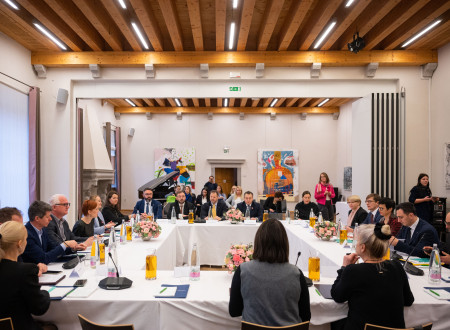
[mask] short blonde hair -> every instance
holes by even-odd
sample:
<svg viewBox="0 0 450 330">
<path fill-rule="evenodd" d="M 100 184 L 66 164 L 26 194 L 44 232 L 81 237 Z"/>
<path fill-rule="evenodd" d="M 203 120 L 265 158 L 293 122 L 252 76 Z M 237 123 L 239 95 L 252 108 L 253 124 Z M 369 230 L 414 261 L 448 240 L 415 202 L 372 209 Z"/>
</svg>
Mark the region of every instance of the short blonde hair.
<svg viewBox="0 0 450 330">
<path fill-rule="evenodd" d="M 25 240 L 27 237 L 27 231 L 24 225 L 15 221 L 10 221 L 3 223 L 0 227 L 0 260 L 4 258 L 5 253 L 12 248 L 14 248 L 14 245 L 21 240 Z"/>
<path fill-rule="evenodd" d="M 349 202 L 358 202 L 360 206 L 361 204 L 361 200 L 359 196 L 357 195 L 352 195 L 348 197 L 347 200 Z"/>
</svg>

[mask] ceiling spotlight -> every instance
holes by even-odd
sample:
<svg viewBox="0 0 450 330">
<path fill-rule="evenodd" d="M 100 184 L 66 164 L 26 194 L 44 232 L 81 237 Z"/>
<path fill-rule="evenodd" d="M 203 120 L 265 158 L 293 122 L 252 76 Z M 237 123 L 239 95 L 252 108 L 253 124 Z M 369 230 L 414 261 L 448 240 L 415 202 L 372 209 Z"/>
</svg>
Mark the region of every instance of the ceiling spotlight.
<svg viewBox="0 0 450 330">
<path fill-rule="evenodd" d="M 274 107 L 274 106 L 278 101 L 278 99 L 276 98 L 271 102 L 270 107 Z"/>
<path fill-rule="evenodd" d="M 67 50 L 63 43 L 54 36 L 45 28 L 39 24 L 37 23 L 33 23 L 37 29 L 38 29 L 52 41 L 63 50 Z"/>
<path fill-rule="evenodd" d="M 123 9 L 126 9 L 126 6 L 123 0 L 118 0 L 119 3 Z"/>
<path fill-rule="evenodd" d="M 359 36 L 359 32 L 358 32 L 353 35 L 353 41 L 349 43 L 348 44 L 348 50 L 355 53 L 355 54 L 357 53 L 365 47 L 365 39 Z"/>
<path fill-rule="evenodd" d="M 235 24 L 233 21 L 230 26 L 229 43 L 229 50 L 231 50 L 233 49 L 234 41 L 235 28 Z"/>
<path fill-rule="evenodd" d="M 346 7 L 347 7 L 351 6 L 354 1 L 355 0 L 348 0 L 345 6 Z"/>
<path fill-rule="evenodd" d="M 10 5 L 10 6 L 16 10 L 19 10 L 18 6 L 16 4 L 10 0 L 5 0 L 6 3 Z"/>
</svg>

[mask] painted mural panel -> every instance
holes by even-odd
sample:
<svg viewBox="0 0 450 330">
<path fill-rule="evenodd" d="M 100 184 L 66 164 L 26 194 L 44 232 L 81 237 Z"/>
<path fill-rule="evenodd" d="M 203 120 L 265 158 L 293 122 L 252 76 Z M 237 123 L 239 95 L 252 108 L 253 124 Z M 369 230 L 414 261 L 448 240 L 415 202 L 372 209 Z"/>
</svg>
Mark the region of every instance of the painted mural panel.
<svg viewBox="0 0 450 330">
<path fill-rule="evenodd" d="M 179 185 L 191 185 L 194 190 L 195 188 L 195 148 L 191 147 L 189 148 L 155 148 L 154 152 L 155 166 L 155 178 L 163 176 L 174 171 L 180 172 L 176 179 Z"/>
</svg>

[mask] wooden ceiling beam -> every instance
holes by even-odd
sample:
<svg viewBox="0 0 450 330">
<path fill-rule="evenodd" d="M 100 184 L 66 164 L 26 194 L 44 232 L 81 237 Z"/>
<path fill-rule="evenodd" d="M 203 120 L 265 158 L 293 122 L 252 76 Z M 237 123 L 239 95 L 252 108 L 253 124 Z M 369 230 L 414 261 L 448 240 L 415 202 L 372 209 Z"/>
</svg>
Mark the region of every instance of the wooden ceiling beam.
<svg viewBox="0 0 450 330">
<path fill-rule="evenodd" d="M 248 98 L 241 98 L 240 103 L 240 107 L 245 107 L 247 102 Z"/>
<path fill-rule="evenodd" d="M 172 107 L 177 107 L 177 105 L 174 99 L 175 98 L 167 98 L 167 100 L 171 106 Z"/>
<path fill-rule="evenodd" d="M 185 98 L 181 98 L 180 101 L 183 107 L 188 107 L 188 100 Z"/>
<path fill-rule="evenodd" d="M 260 102 L 260 99 L 252 99 L 252 102 L 251 107 L 257 107 L 259 102 Z"/>
<path fill-rule="evenodd" d="M 153 100 L 148 98 L 144 98 L 143 101 L 148 105 L 146 106 L 154 107 L 155 105 L 155 101 Z"/>
<path fill-rule="evenodd" d="M 31 64 L 41 64 L 51 67 L 88 67 L 89 64 L 96 63 L 104 67 L 142 67 L 147 63 L 152 63 L 157 66 L 176 67 L 193 67 L 205 62 L 212 66 L 253 66 L 257 63 L 265 63 L 266 67 L 273 66 L 285 67 L 296 66 L 309 66 L 313 63 L 320 63 L 324 66 L 364 66 L 373 62 L 388 66 L 416 66 L 432 62 L 437 62 L 437 50 L 401 50 L 379 51 L 361 51 L 356 55 L 348 51 L 315 51 L 255 52 L 197 52 L 193 51 L 177 52 L 31 52 Z"/>
<path fill-rule="evenodd" d="M 211 99 L 209 98 L 205 98 L 205 106 L 207 107 L 211 107 Z"/>
<path fill-rule="evenodd" d="M 268 107 L 262 107 L 258 108 L 252 107 L 158 107 L 116 107 L 114 112 L 131 114 L 129 113 L 142 114 L 147 112 L 156 113 L 176 113 L 178 112 L 196 114 L 215 113 L 228 114 L 230 113 L 235 114 L 239 113 L 258 114 L 262 113 L 265 114 L 273 113 L 284 114 L 302 113 L 317 114 L 330 114 L 339 112 L 339 107 L 311 107 L 297 108 L 275 107 L 272 108 Z"/>
<path fill-rule="evenodd" d="M 261 24 L 261 29 L 259 33 L 257 47 L 257 51 L 262 51 L 266 50 L 274 30 L 282 9 L 284 4 L 284 0 L 269 0 L 266 6 L 262 23 Z"/>
<path fill-rule="evenodd" d="M 286 103 L 286 107 L 291 107 L 300 99 L 298 98 L 288 98 Z"/>
<path fill-rule="evenodd" d="M 223 98 L 217 98 L 217 107 L 223 107 Z"/>
<path fill-rule="evenodd" d="M 273 98 L 265 98 L 263 102 L 263 107 L 269 107 L 273 100 Z"/>
<path fill-rule="evenodd" d="M 177 14 L 175 5 L 173 0 L 158 0 L 159 5 L 163 16 L 174 47 L 175 51 L 183 51 L 183 38 L 182 34 L 179 20 Z"/>
<path fill-rule="evenodd" d="M 284 102 L 286 99 L 287 98 L 279 98 L 277 102 L 275 103 L 274 107 L 281 107 L 281 106 Z"/>
<path fill-rule="evenodd" d="M 32 15 L 47 29 L 52 33 L 60 40 L 65 43 L 68 47 L 74 51 L 80 51 L 87 50 L 83 41 L 54 11 L 45 3 L 29 0 L 15 0 Z"/>
<path fill-rule="evenodd" d="M 253 16 L 255 5 L 256 0 L 244 0 L 242 6 L 242 10 L 240 22 L 239 27 L 239 33 L 237 45 L 237 51 L 245 51 L 246 49 L 247 42 Z"/>
<path fill-rule="evenodd" d="M 202 26 L 200 10 L 200 5 L 199 0 L 187 0 L 187 4 L 189 16 L 193 37 L 196 52 L 197 51 L 204 51 Z"/>
<path fill-rule="evenodd" d="M 161 98 L 156 98 L 155 100 L 158 104 L 160 107 L 164 107 L 166 106 L 165 101 L 165 99 Z"/>
<path fill-rule="evenodd" d="M 216 39 L 216 51 L 224 51 L 225 43 L 225 37 L 226 13 L 227 1 L 221 0 L 215 0 L 215 17 Z M 203 63 L 207 63 L 209 62 L 205 62 Z"/>
<path fill-rule="evenodd" d="M 327 98 L 316 98 L 318 99 L 313 99 L 313 101 L 308 105 L 311 107 L 317 107 L 318 103 L 319 104 Z"/>
<path fill-rule="evenodd" d="M 450 20 L 445 21 L 447 22 L 442 22 L 432 30 L 427 33 L 427 38 L 421 38 L 412 43 L 406 47 L 407 50 L 411 49 L 412 50 L 421 48 L 429 42 L 429 39 L 433 40 L 431 39 L 437 38 L 441 40 L 443 44 L 447 44 L 444 41 L 449 39 L 450 33 Z"/>
<path fill-rule="evenodd" d="M 306 98 L 304 99 L 302 100 L 301 98 L 300 102 L 299 100 L 298 107 L 304 107 L 313 99 L 311 98 Z"/>
<path fill-rule="evenodd" d="M 136 37 L 135 33 L 131 29 L 131 18 L 126 15 L 127 11 L 125 11 L 118 5 L 117 0 L 100 0 L 107 11 L 121 32 L 127 40 L 131 47 L 134 51 L 138 51 L 145 50 L 143 46 L 140 45 Z"/>
<path fill-rule="evenodd" d="M 163 39 L 162 34 L 158 25 L 157 24 L 149 1 L 143 0 L 129 0 L 139 20 L 141 25 L 151 44 L 154 50 L 159 52 L 164 50 L 163 47 Z"/>
<path fill-rule="evenodd" d="M 67 25 L 94 51 L 103 51 L 105 42 L 100 35 L 93 27 L 77 6 L 74 5 L 72 1 L 48 0 L 44 0 L 48 6 L 52 8 Z"/>
<path fill-rule="evenodd" d="M 192 99 L 194 106 L 195 107 L 200 107 L 199 99 L 198 98 L 194 98 Z"/>
<path fill-rule="evenodd" d="M 279 40 L 278 49 L 279 51 L 283 51 L 287 50 L 298 30 L 300 26 L 304 20 L 309 10 L 314 2 L 314 0 L 305 0 L 303 1 L 294 1 L 290 9 L 290 12 L 285 24 L 281 31 Z"/>
<path fill-rule="evenodd" d="M 105 13 L 105 9 L 102 4 L 96 1 L 86 0 L 72 0 L 79 9 L 86 17 L 109 45 L 114 51 L 122 51 L 123 48 L 122 43 L 122 36 L 112 20 Z"/>
<path fill-rule="evenodd" d="M 143 107 L 144 105 L 144 104 L 140 99 L 132 98 L 130 100 L 139 107 Z"/>
<path fill-rule="evenodd" d="M 234 98 L 230 98 L 229 101 L 229 107 L 234 107 L 235 101 L 237 99 Z"/>
</svg>

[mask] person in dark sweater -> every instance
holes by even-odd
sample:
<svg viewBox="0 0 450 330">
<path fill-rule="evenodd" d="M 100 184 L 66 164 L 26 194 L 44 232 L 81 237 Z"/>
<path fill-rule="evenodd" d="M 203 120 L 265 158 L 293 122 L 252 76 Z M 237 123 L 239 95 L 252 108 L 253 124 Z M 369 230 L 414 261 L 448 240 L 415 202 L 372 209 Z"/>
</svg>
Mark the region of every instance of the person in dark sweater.
<svg viewBox="0 0 450 330">
<path fill-rule="evenodd" d="M 281 191 L 276 191 L 273 196 L 267 198 L 263 206 L 263 208 L 266 212 L 266 210 L 270 213 L 282 213 L 282 201 L 284 197 Z"/>
<path fill-rule="evenodd" d="M 311 210 L 312 209 L 315 216 L 319 216 L 319 210 L 318 205 L 313 202 L 311 202 L 311 193 L 308 191 L 304 191 L 302 194 L 302 202 L 296 204 L 295 209 L 295 213 L 298 218 L 298 219 L 302 219 L 304 220 L 309 219 Z"/>
<path fill-rule="evenodd" d="M 128 221 L 131 217 L 131 215 L 125 215 L 121 213 L 118 206 L 119 204 L 119 196 L 117 191 L 110 191 L 107 195 L 105 205 L 102 211 L 104 217 L 106 221 L 113 221 L 117 225 L 122 223 L 122 220 Z"/>
<path fill-rule="evenodd" d="M 74 225 L 73 230 L 74 234 L 81 237 L 90 237 L 94 235 L 94 220 L 98 215 L 98 211 L 99 211 L 97 202 L 90 200 L 85 200 L 82 205 L 82 209 L 83 217 Z"/>
<path fill-rule="evenodd" d="M 278 220 L 271 219 L 262 223 L 255 236 L 253 260 L 241 264 L 237 269 L 233 277 L 230 292 L 229 313 L 232 317 L 243 316 L 241 320 L 265 326 L 287 326 L 307 321 L 311 319 L 309 292 L 304 275 L 300 269 L 289 263 L 289 243 L 285 228 Z"/>
<path fill-rule="evenodd" d="M 422 219 L 428 222 L 432 221 L 433 214 L 433 210 L 434 202 L 440 200 L 436 197 L 432 197 L 432 193 L 429 186 L 429 177 L 426 173 L 421 173 L 418 178 L 417 185 L 412 188 L 410 192 L 409 201 L 414 204 L 416 211 L 417 216 Z"/>
<path fill-rule="evenodd" d="M 358 228 L 357 238 L 356 253 L 344 256 L 343 265 L 338 271 L 338 275 L 331 289 L 332 298 L 339 303 L 348 302 L 349 309 L 347 318 L 338 322 L 339 328 L 347 330 L 363 330 L 366 323 L 393 328 L 405 328 L 404 313 L 404 307 L 413 305 L 414 297 L 410 289 L 407 276 L 401 264 L 397 261 L 382 260 L 388 249 L 391 234 L 389 225 L 378 223 L 377 224 L 363 225 Z M 360 257 L 364 263 L 355 264 Z M 379 306 L 383 306 L 383 310 L 389 313 L 381 311 Z"/>
</svg>

